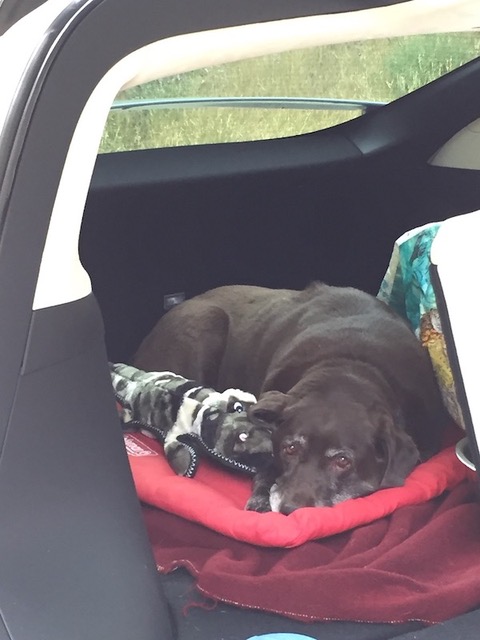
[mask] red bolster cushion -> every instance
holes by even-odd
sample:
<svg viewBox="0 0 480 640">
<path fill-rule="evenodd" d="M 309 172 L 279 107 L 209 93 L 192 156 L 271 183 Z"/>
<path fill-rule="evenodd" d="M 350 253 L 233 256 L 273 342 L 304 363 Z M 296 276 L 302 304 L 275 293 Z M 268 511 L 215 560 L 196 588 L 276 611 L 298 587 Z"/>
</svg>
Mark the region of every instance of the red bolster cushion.
<svg viewBox="0 0 480 640">
<path fill-rule="evenodd" d="M 456 458 L 454 445 L 447 447 L 431 459 L 415 468 L 402 487 L 381 490 L 366 497 L 351 499 L 332 507 L 307 507 L 299 509 L 287 516 L 279 513 L 260 513 L 243 510 L 251 491 L 251 478 L 230 471 L 203 460 L 194 479 L 177 476 L 166 460 L 160 443 L 139 433 L 124 433 L 124 439 L 138 497 L 143 502 L 197 523 L 235 539 L 257 545 L 269 547 L 295 547 L 307 541 L 326 537 L 366 524 L 390 514 L 399 507 L 425 502 L 454 487 L 474 474 Z"/>
</svg>

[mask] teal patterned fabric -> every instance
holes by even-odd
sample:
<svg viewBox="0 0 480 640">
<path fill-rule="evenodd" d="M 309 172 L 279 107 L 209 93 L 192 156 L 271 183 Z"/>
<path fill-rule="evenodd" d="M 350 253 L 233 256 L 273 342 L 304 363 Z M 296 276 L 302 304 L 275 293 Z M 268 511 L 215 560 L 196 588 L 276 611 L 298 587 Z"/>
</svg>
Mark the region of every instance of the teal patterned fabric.
<svg viewBox="0 0 480 640">
<path fill-rule="evenodd" d="M 453 376 L 448 357 L 434 290 L 431 280 L 430 271 L 431 262 L 430 257 L 432 244 L 442 223 L 436 222 L 408 231 L 396 241 L 388 268 L 380 287 L 377 297 L 389 305 L 407 320 L 424 347 L 428 350 L 442 395 L 445 406 L 456 423 L 463 427 L 464 423 L 461 409 L 457 399 Z"/>
</svg>

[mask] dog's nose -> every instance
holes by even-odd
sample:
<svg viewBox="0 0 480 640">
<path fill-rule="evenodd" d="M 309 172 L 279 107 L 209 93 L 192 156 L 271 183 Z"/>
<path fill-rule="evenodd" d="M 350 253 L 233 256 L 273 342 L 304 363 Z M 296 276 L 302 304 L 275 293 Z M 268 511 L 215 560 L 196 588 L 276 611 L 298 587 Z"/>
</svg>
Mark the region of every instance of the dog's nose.
<svg viewBox="0 0 480 640">
<path fill-rule="evenodd" d="M 288 515 L 298 508 L 299 507 L 290 503 L 285 503 L 287 504 L 282 504 L 280 508 L 280 512 L 285 515 Z"/>
<path fill-rule="evenodd" d="M 315 506 L 314 500 L 312 500 L 292 501 L 285 502 L 280 505 L 280 512 L 284 514 L 284 515 L 288 515 L 294 511 L 300 508 L 305 507 L 311 507 Z"/>
</svg>

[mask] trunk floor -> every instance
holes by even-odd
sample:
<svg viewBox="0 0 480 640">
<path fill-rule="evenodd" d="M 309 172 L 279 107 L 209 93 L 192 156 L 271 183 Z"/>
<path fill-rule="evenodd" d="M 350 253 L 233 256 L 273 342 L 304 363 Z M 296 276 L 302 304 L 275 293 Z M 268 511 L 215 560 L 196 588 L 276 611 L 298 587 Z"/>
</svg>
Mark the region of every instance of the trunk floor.
<svg viewBox="0 0 480 640">
<path fill-rule="evenodd" d="M 185 569 L 178 569 L 167 575 L 159 574 L 159 582 L 164 591 L 170 607 L 175 638 L 179 640 L 246 640 L 254 636 L 271 633 L 295 633 L 310 636 L 317 640 L 478 640 L 480 624 L 480 608 L 441 624 L 425 627 L 419 623 L 389 624 L 380 624 L 330 621 L 311 623 L 303 623 L 265 612 L 239 608 L 219 602 L 215 607 L 196 590 L 194 580 Z M 199 606 L 191 606 L 191 602 L 196 602 Z"/>
<path fill-rule="evenodd" d="M 407 633 L 405 640 L 412 634 L 411 638 L 418 638 L 417 632 L 425 627 L 420 623 L 384 624 L 328 621 L 324 622 L 303 623 L 267 612 L 239 608 L 219 602 L 215 605 L 196 590 L 194 580 L 186 570 L 180 568 L 167 575 L 159 574 L 159 580 L 169 603 L 176 635 L 179 640 L 246 640 L 253 636 L 275 632 L 304 634 L 317 640 L 386 640 L 402 638 Z M 475 635 L 470 636 L 478 640 L 478 626 Z M 469 636 L 462 635 L 462 640 L 468 640 Z M 191 606 L 192 601 L 199 604 Z"/>
</svg>

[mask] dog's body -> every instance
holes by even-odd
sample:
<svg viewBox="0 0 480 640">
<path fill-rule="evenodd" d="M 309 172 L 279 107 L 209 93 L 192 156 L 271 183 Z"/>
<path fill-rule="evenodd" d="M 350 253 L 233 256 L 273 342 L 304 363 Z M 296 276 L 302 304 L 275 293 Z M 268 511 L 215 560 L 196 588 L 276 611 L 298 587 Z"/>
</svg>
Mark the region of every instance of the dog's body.
<svg viewBox="0 0 480 640">
<path fill-rule="evenodd" d="M 271 508 L 287 513 L 301 506 L 331 505 L 351 497 L 364 495 L 382 487 L 400 485 L 419 459 L 426 458 L 437 448 L 444 412 L 428 356 L 404 321 L 374 297 L 357 290 L 315 283 L 303 291 L 273 290 L 250 286 L 220 287 L 179 305 L 166 314 L 142 343 L 135 357 L 134 366 L 147 370 L 170 370 L 220 390 L 230 387 L 240 388 L 261 397 L 251 411 L 251 419 L 274 424 L 274 464 L 258 477 L 249 508 L 260 510 Z"/>
</svg>

